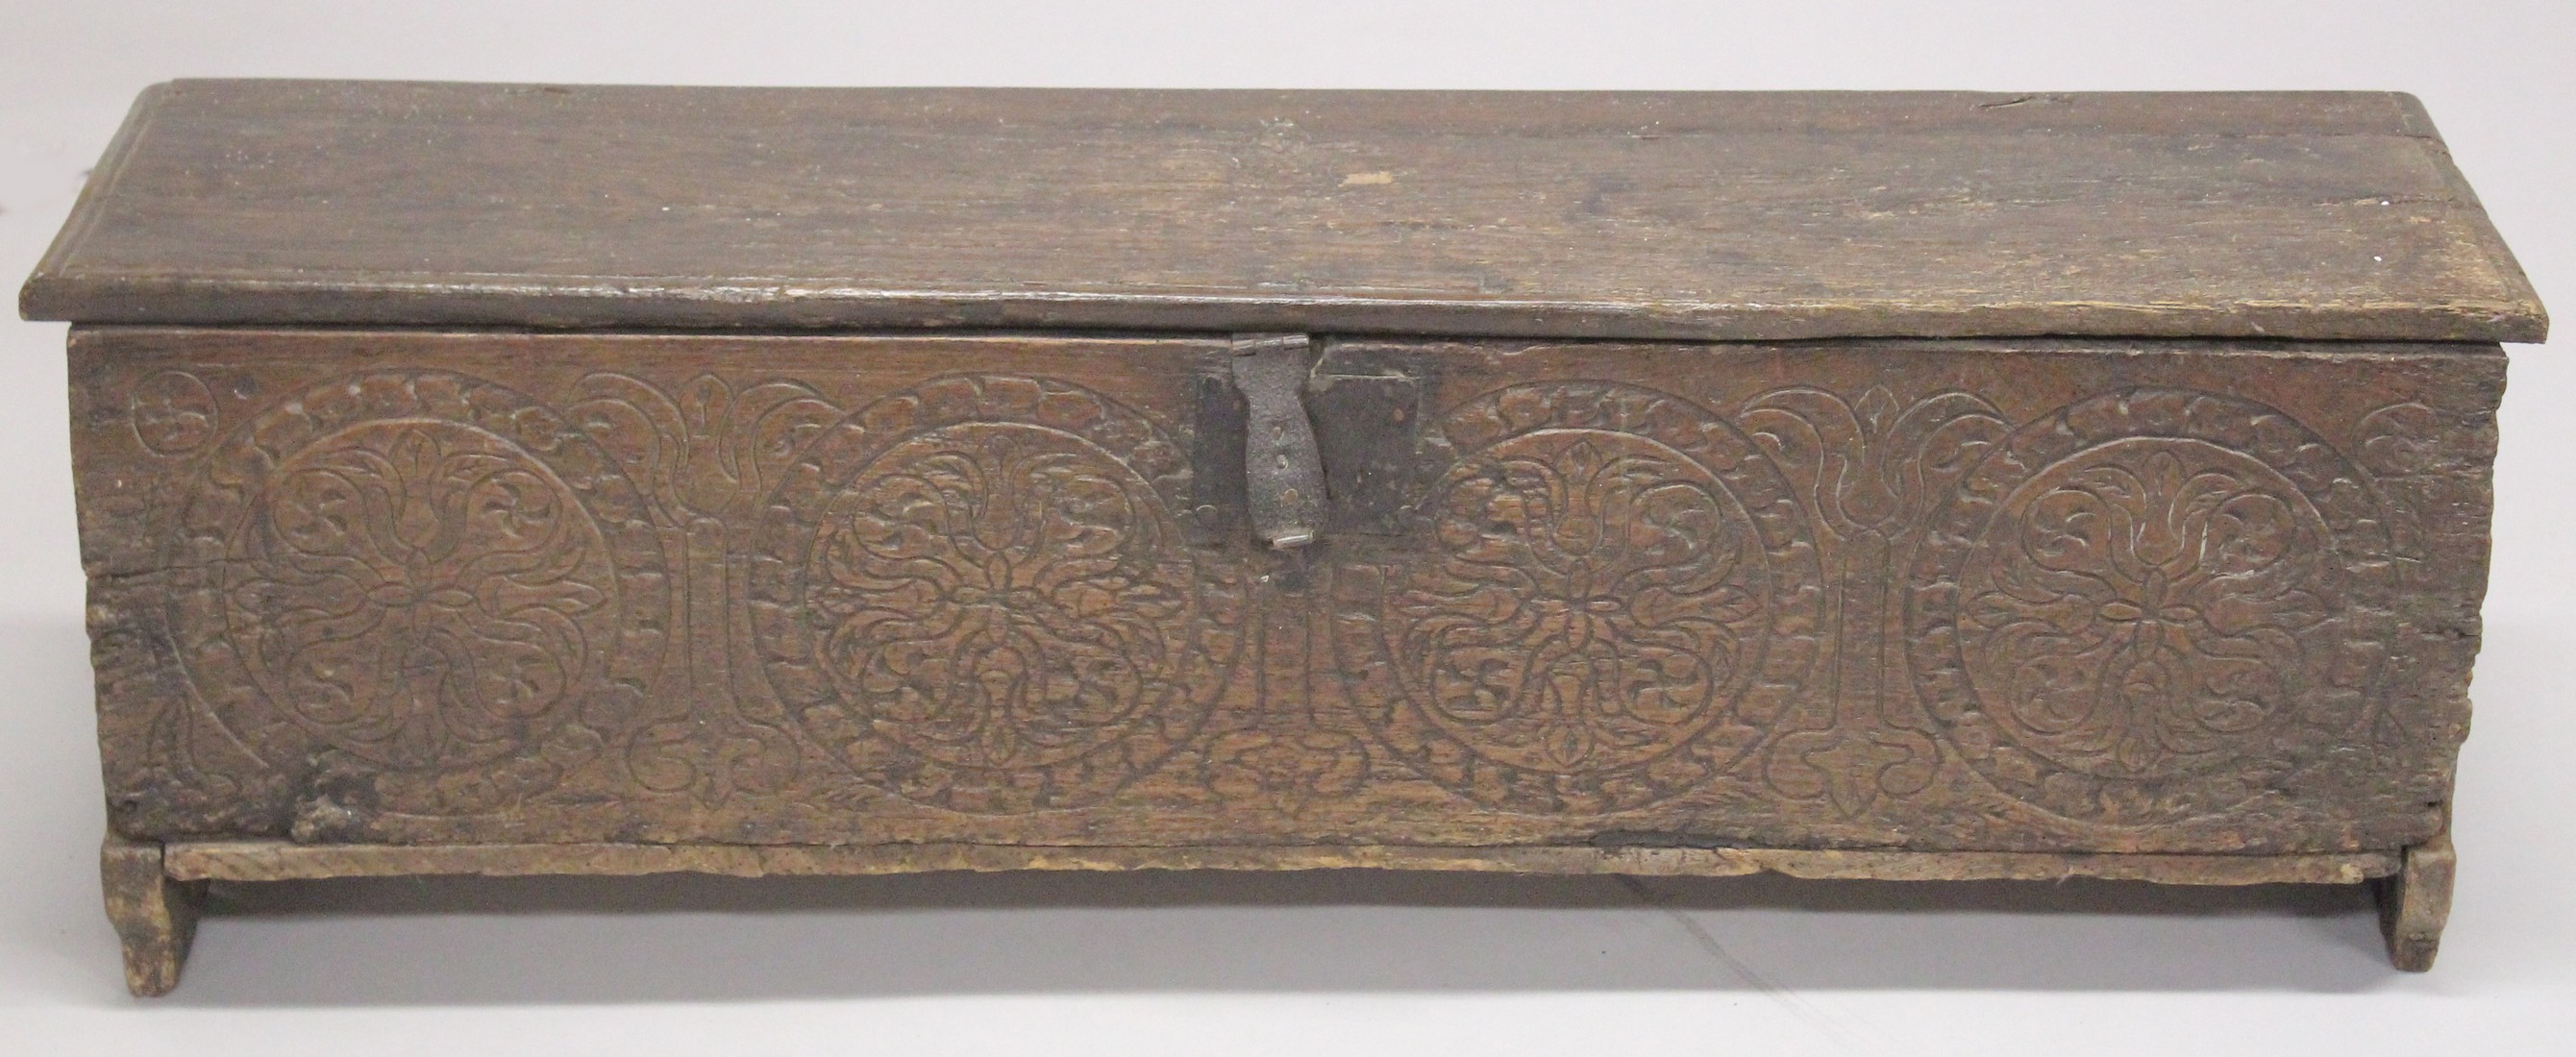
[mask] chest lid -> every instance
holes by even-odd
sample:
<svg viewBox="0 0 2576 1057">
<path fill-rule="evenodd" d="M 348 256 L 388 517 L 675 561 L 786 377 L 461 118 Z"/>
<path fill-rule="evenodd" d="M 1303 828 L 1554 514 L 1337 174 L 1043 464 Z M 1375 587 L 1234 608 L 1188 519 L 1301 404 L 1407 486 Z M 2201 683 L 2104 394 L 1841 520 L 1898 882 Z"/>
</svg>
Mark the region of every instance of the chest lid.
<svg viewBox="0 0 2576 1057">
<path fill-rule="evenodd" d="M 257 80 L 172 81 L 144 94 L 20 301 L 29 319 L 171 324 L 279 323 L 627 328 L 1036 327 L 1712 339 L 2049 335 L 2540 341 L 2544 310 L 2414 98 L 2388 93 L 1989 95 L 1959 93 L 1610 93 L 679 88 Z"/>
</svg>

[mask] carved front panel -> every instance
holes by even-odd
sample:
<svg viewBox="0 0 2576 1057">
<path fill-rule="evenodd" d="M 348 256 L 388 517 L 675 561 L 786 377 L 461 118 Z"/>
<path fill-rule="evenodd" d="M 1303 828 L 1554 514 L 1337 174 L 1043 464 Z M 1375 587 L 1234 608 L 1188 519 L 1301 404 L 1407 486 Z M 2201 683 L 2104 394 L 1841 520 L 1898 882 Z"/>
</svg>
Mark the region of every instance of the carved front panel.
<svg viewBox="0 0 2576 1057">
<path fill-rule="evenodd" d="M 821 437 L 769 502 L 754 552 L 781 574 L 753 586 L 755 644 L 772 689 L 811 737 L 861 779 L 917 802 L 968 812 L 1012 813 L 1097 803 L 1154 769 L 1199 731 L 1225 682 L 1238 644 L 1227 619 L 1206 610 L 1228 605 L 1228 575 L 1200 569 L 1165 497 L 1182 493 L 1189 471 L 1176 446 L 1140 415 L 1067 383 L 1016 376 L 967 375 L 940 379 L 889 397 Z"/>
<path fill-rule="evenodd" d="M 1244 528 L 1240 410 L 1223 387 L 1225 341 L 1027 337 L 684 337 L 99 329 L 75 340 L 76 451 L 112 819 L 130 836 L 290 834 L 304 840 L 972 841 L 1129 844 L 1352 841 L 1442 844 L 1612 841 L 1990 849 L 2269 851 L 2394 848 L 2430 833 L 2446 797 L 2476 638 L 2500 353 L 2482 348 L 1916 341 L 1790 347 L 1328 341 L 1307 392 L 1335 488 L 1319 543 L 1273 553 Z"/>
<path fill-rule="evenodd" d="M 1484 805 L 1528 813 L 1615 814 L 1705 789 L 1753 745 L 1812 659 L 1821 579 L 1783 479 L 1744 436 L 1683 401 L 1648 390 L 1614 385 L 1518 385 L 1473 401 L 1442 420 L 1456 458 L 1423 495 L 1424 547 L 1341 568 L 1336 615 L 1359 713 L 1389 749 L 1438 783 Z"/>
<path fill-rule="evenodd" d="M 371 800 L 404 813 L 454 814 L 493 810 L 558 781 L 569 762 L 596 750 L 601 739 L 580 717 L 632 710 L 656 645 L 637 629 L 664 584 L 661 556 L 635 538 L 645 515 L 641 496 L 599 450 L 530 398 L 490 382 L 434 369 L 365 371 L 297 392 L 243 424 L 202 462 L 202 476 L 180 482 L 167 598 L 173 646 L 223 729 L 265 760 L 297 759 L 367 775 Z"/>
<path fill-rule="evenodd" d="M 2146 824 L 2225 812 L 2284 779 L 2357 729 L 2390 639 L 2390 539 L 2367 479 L 2316 436 L 2254 401 L 2187 390 L 2144 388 L 2083 401 L 2018 432 L 1959 486 L 1911 569 L 1916 603 L 1909 622 L 1918 692 L 1972 768 L 2003 791 L 2067 818 Z"/>
</svg>

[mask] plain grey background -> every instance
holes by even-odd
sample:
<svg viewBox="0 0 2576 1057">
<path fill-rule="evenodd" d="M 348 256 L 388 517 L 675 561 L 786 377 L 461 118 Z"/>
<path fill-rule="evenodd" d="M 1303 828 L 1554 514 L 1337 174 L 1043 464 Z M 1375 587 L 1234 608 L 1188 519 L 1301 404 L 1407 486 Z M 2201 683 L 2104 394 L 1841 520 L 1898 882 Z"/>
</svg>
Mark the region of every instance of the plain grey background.
<svg viewBox="0 0 2576 1057">
<path fill-rule="evenodd" d="M 2463 872 L 2441 967 L 2426 977 L 2389 971 L 2358 889 L 2169 890 L 2109 884 L 1920 886 L 1369 875 L 928 877 L 863 880 L 402 881 L 283 886 L 226 897 L 175 997 L 138 1003 L 124 996 L 93 873 L 100 808 L 68 468 L 60 324 L 0 324 L 0 711 L 0 1053 L 999 1053 L 2049 1053 L 2568 1052 L 2576 1027 L 2576 927 L 2570 927 L 2568 812 L 2576 722 L 2565 707 L 2571 628 L 2568 464 L 2576 458 L 2576 359 L 2557 349 L 2515 348 L 2499 474 L 2494 583 L 2455 825 Z M 33 266 L 136 90 L 175 76 L 283 76 L 750 84 L 1541 88 L 2400 89 L 2420 94 L 2546 301 L 2576 314 L 2576 197 L 2567 192 L 2576 95 L 2576 5 L 2565 0 L 1651 3 L 1351 3 L 703 3 L 450 0 L 413 4 L 0 0 L 0 276 L 13 286 Z"/>
</svg>

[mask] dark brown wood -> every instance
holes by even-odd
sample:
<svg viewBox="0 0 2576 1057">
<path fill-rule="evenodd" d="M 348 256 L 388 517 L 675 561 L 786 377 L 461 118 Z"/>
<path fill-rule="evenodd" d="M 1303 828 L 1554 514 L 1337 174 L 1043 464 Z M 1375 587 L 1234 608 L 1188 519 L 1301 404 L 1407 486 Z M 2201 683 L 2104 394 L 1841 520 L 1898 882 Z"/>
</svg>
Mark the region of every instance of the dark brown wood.
<svg viewBox="0 0 2576 1057">
<path fill-rule="evenodd" d="M 2543 310 L 2412 97 L 2382 93 L 1991 95 L 1956 93 L 1424 93 L 742 89 L 181 80 L 148 92 L 21 300 L 29 317 L 93 322 L 435 324 L 567 327 L 1021 326 L 1775 340 L 1853 336 L 2126 335 L 2538 342 Z"/>
<path fill-rule="evenodd" d="M 2450 901 L 2449 801 L 2484 593 L 2503 341 L 2540 339 L 2546 317 L 2412 99 L 2395 95 L 1540 94 L 681 89 L 179 81 L 146 95 L 22 299 L 29 315 L 72 319 L 73 453 L 110 827 L 101 873 L 138 995 L 174 985 L 204 881 L 414 873 L 873 873 L 929 869 L 1378 868 L 1916 879 L 2114 877 L 2211 884 L 2372 881 L 2398 967 L 2429 967 Z"/>
<path fill-rule="evenodd" d="M 131 839 L 264 836 L 331 842 L 1619 845 L 2281 855 L 2397 851 L 2439 831 L 2477 641 L 2501 352 L 2494 347 L 2040 340 L 1726 345 L 1382 341 L 1329 342 L 1313 374 L 1417 379 L 1423 412 L 1409 529 L 1334 533 L 1282 555 L 1252 535 L 1191 532 L 1201 364 L 1224 339 L 1027 336 L 697 336 L 83 328 L 72 341 L 76 461 L 113 826 Z"/>
</svg>

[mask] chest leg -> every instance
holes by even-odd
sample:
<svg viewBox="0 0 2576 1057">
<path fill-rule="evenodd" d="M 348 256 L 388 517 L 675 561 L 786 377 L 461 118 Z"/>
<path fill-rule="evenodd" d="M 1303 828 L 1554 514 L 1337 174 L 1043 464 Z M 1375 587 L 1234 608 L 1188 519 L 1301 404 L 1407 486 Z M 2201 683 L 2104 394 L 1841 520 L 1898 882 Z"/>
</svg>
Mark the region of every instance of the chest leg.
<svg viewBox="0 0 2576 1057">
<path fill-rule="evenodd" d="M 2446 829 L 2426 842 L 2407 848 L 2401 872 L 2372 882 L 2380 911 L 2382 929 L 2392 963 L 2402 971 L 2427 972 L 2435 960 L 2450 907 L 2457 857 Z"/>
<path fill-rule="evenodd" d="M 183 882 L 170 879 L 165 873 L 162 846 L 156 842 L 132 842 L 110 835 L 102 845 L 101 873 L 107 913 L 121 940 L 128 989 L 139 998 L 167 994 L 176 984 L 192 940 L 205 888 L 204 881 Z"/>
</svg>

